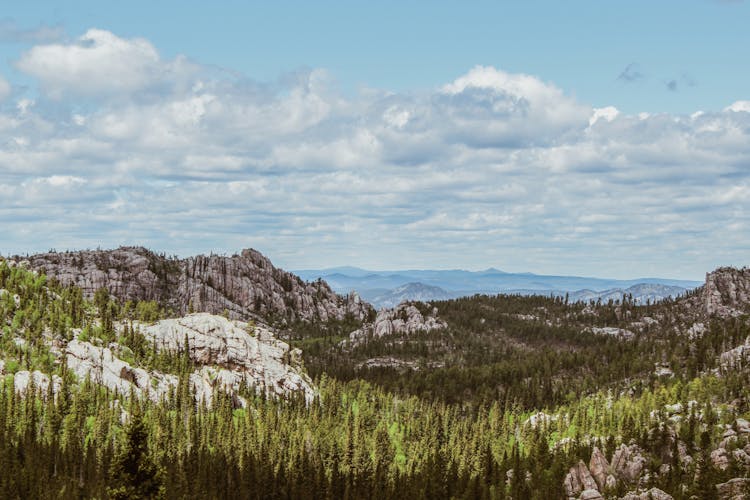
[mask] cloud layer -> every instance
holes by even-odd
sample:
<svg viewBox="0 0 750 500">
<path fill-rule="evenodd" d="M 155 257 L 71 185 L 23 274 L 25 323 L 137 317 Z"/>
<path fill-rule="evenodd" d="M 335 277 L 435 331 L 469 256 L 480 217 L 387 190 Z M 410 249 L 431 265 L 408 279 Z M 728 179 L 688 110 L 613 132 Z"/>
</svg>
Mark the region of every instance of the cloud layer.
<svg viewBox="0 0 750 500">
<path fill-rule="evenodd" d="M 366 87 L 353 96 L 340 92 L 329 74 L 318 69 L 296 73 L 272 83 L 259 83 L 189 61 L 185 56 L 166 61 L 150 42 L 92 29 L 73 42 L 36 45 L 18 57 L 17 68 L 35 79 L 39 90 L 17 96 L 0 76 L 0 220 L 3 227 L 0 253 L 138 243 L 181 254 L 255 246 L 283 265 L 296 267 L 354 264 L 383 268 L 414 267 L 486 267 L 613 276 L 662 275 L 697 277 L 717 264 L 746 264 L 750 242 L 750 106 L 746 100 L 729 104 L 725 110 L 682 116 L 664 114 L 629 116 L 612 107 L 594 109 L 537 77 L 480 66 L 428 92 L 398 93 Z"/>
</svg>

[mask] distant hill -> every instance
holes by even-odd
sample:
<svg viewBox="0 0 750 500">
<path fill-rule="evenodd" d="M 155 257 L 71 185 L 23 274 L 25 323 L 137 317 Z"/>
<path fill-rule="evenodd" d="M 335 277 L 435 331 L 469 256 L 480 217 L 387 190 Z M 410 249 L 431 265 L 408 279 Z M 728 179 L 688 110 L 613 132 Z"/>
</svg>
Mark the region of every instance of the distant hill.
<svg viewBox="0 0 750 500">
<path fill-rule="evenodd" d="M 702 284 L 696 281 L 661 278 L 642 278 L 623 280 L 589 277 L 542 275 L 530 273 L 509 273 L 492 268 L 483 271 L 439 270 L 371 271 L 359 268 L 339 267 L 329 269 L 292 271 L 306 281 L 311 281 L 320 278 L 326 281 L 336 292 L 344 294 L 354 290 L 377 306 L 376 299 L 395 293 L 395 289 L 411 284 L 420 284 L 425 287 L 434 287 L 446 292 L 452 297 L 464 296 L 476 294 L 519 293 L 527 295 L 540 294 L 540 295 L 574 293 L 573 300 L 621 298 L 623 293 L 632 293 L 635 300 L 645 302 L 649 297 L 652 301 L 671 296 L 679 295 Z"/>
<path fill-rule="evenodd" d="M 420 301 L 425 302 L 435 300 L 445 300 L 453 298 L 458 295 L 454 292 L 449 292 L 439 287 L 427 285 L 420 283 L 408 283 L 404 285 L 390 290 L 369 290 L 361 296 L 378 309 L 383 308 L 393 308 L 405 301 Z"/>
</svg>

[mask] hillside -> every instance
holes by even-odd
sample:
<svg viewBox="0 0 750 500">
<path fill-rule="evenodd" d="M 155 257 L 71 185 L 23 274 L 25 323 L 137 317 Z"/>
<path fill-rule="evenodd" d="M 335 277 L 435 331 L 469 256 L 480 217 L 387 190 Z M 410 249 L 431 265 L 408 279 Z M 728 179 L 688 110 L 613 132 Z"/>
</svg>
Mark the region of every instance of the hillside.
<svg viewBox="0 0 750 500">
<path fill-rule="evenodd" d="M 436 300 L 443 300 L 452 298 L 456 295 L 439 287 L 426 285 L 419 283 L 408 283 L 390 290 L 376 291 L 368 291 L 371 293 L 363 293 L 362 298 L 368 301 L 376 308 L 392 308 L 403 302 L 410 301 L 420 301 L 424 302 Z"/>
<path fill-rule="evenodd" d="M 7 472 L 0 476 L 0 496 L 9 498 L 102 497 L 124 476 L 117 472 L 128 449 L 140 445 L 147 477 L 171 496 L 209 498 L 390 498 L 742 498 L 750 471 L 750 323 L 749 270 L 722 268 L 708 274 L 704 285 L 678 298 L 642 305 L 629 297 L 596 303 L 566 302 L 563 297 L 502 295 L 407 303 L 366 315 L 343 336 L 336 310 L 346 315 L 344 298 L 322 293 L 316 304 L 327 304 L 333 314 L 310 316 L 305 300 L 286 302 L 280 330 L 234 296 L 235 314 L 249 314 L 253 319 L 232 319 L 229 307 L 218 316 L 207 311 L 176 312 L 187 296 L 168 290 L 195 264 L 195 286 L 206 287 L 227 265 L 226 284 L 210 287 L 222 296 L 243 280 L 262 291 L 275 290 L 284 273 L 251 254 L 216 258 L 205 272 L 200 259 L 168 259 L 139 248 L 113 251 L 35 256 L 27 261 L 0 261 L 0 370 L 4 375 L 0 392 L 0 451 Z M 299 298 L 325 285 L 298 283 L 290 287 Z M 213 298 L 197 307 L 217 307 Z M 55 280 L 41 273 L 52 268 Z M 256 308 L 267 314 L 272 304 Z"/>
</svg>

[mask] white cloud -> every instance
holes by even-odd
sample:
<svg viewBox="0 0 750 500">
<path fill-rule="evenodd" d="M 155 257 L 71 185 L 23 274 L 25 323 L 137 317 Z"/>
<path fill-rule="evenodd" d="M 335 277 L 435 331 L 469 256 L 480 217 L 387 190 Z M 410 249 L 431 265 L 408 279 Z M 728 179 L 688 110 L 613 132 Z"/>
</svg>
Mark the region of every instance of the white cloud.
<svg viewBox="0 0 750 500">
<path fill-rule="evenodd" d="M 746 101 L 740 100 L 742 101 L 737 101 L 732 104 L 725 109 L 725 111 L 744 112 L 750 112 L 750 101 Z"/>
<path fill-rule="evenodd" d="M 598 120 L 603 119 L 610 122 L 616 118 L 620 113 L 617 107 L 609 106 L 602 108 L 594 108 L 591 118 L 589 120 L 589 124 L 590 126 L 597 122 Z"/>
<path fill-rule="evenodd" d="M 23 54 L 18 65 L 52 95 L 66 98 L 52 103 L 46 95 L 20 97 L 0 111 L 0 191 L 4 203 L 0 218 L 5 234 L 0 252 L 142 243 L 170 252 L 233 251 L 244 246 L 258 247 L 284 266 L 348 263 L 381 267 L 496 267 L 525 270 L 631 276 L 635 273 L 697 276 L 718 264 L 744 264 L 750 234 L 731 230 L 749 226 L 750 115 L 743 100 L 722 110 L 684 116 L 665 114 L 626 115 L 613 107 L 592 108 L 539 78 L 481 66 L 432 91 L 395 93 L 370 89 L 354 95 L 341 94 L 324 71 L 300 72 L 273 85 L 222 77 L 201 67 L 179 72 L 180 61 L 164 61 L 151 43 L 92 29 L 74 43 L 40 45 Z M 149 92 L 148 100 L 132 96 Z"/>
<path fill-rule="evenodd" d="M 170 79 L 176 78 L 190 72 L 190 65 L 182 57 L 170 62 L 162 61 L 155 47 L 148 41 L 142 38 L 124 39 L 104 30 L 90 29 L 74 43 L 65 44 L 59 43 L 36 46 L 23 54 L 17 63 L 17 67 L 22 71 L 38 79 L 42 87 L 52 96 L 59 97 L 65 94 L 90 95 L 103 95 L 134 92 Z"/>
</svg>

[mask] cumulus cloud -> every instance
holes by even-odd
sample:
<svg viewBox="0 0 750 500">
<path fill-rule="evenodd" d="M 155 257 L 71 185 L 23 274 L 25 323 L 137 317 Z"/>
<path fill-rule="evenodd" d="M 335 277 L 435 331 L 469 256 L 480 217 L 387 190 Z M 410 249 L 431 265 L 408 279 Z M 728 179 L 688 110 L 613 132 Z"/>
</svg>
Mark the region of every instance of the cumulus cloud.
<svg viewBox="0 0 750 500">
<path fill-rule="evenodd" d="M 181 254 L 255 246 L 283 265 L 305 267 L 348 263 L 378 267 L 490 267 L 606 275 L 661 274 L 695 277 L 718 264 L 744 264 L 750 232 L 737 230 L 749 224 L 750 102 L 740 100 L 719 111 L 705 111 L 688 116 L 665 114 L 628 115 L 611 106 L 593 108 L 537 77 L 480 65 L 429 91 L 407 92 L 368 89 L 354 95 L 341 94 L 329 75 L 319 70 L 303 71 L 272 84 L 220 77 L 202 68 L 175 74 L 176 61 L 165 61 L 150 42 L 91 30 L 74 43 L 41 44 L 22 55 L 18 65 L 53 96 L 67 96 L 63 101 L 20 96 L 0 110 L 0 191 L 4 237 L 0 253 L 138 243 Z M 147 90 L 159 98 L 136 99 Z M 117 83 L 101 76 L 113 72 Z"/>
<path fill-rule="evenodd" d="M 736 101 L 729 106 L 724 109 L 724 111 L 742 112 L 746 112 L 750 113 L 750 101 Z"/>
<path fill-rule="evenodd" d="M 111 94 L 137 91 L 172 79 L 181 77 L 190 72 L 190 65 L 183 57 L 172 61 L 162 61 L 154 45 L 142 38 L 124 39 L 104 30 L 90 29 L 74 43 L 56 43 L 36 46 L 23 54 L 17 63 L 17 67 L 22 71 L 38 79 L 42 88 L 55 98 L 66 94 L 89 95 Z"/>
</svg>

